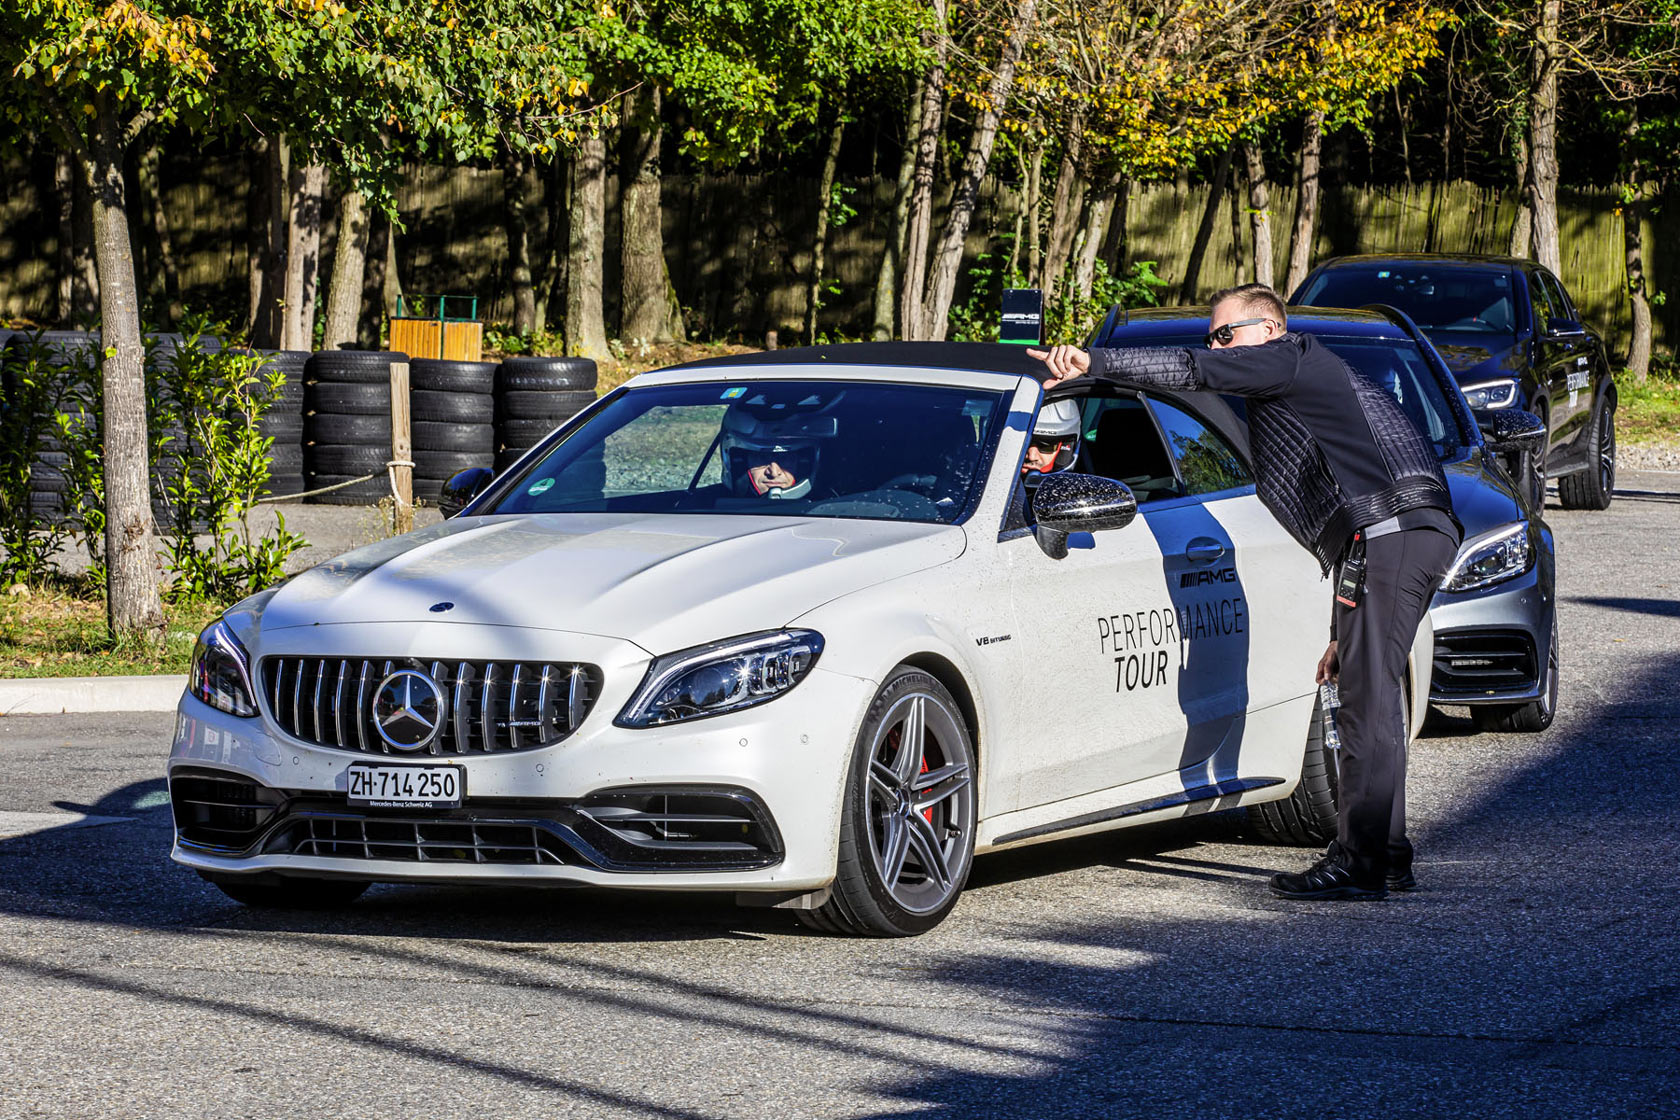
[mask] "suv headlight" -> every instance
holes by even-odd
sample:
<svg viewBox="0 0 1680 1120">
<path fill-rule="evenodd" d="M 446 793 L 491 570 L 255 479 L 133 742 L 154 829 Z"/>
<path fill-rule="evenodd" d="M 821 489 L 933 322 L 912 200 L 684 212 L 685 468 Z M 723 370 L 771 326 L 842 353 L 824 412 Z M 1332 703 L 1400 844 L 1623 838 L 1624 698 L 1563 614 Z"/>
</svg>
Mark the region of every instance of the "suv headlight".
<svg viewBox="0 0 1680 1120">
<path fill-rule="evenodd" d="M 651 665 L 642 683 L 615 721 L 618 727 L 641 728 L 724 714 L 767 702 L 792 689 L 807 675 L 824 649 L 822 635 L 810 630 L 768 631 L 711 643 L 659 657 Z"/>
<path fill-rule="evenodd" d="M 1527 523 L 1518 523 L 1464 544 L 1443 582 L 1443 589 L 1450 592 L 1464 592 L 1492 585 L 1514 577 L 1527 570 L 1533 560 L 1533 552 Z"/>
<path fill-rule="evenodd" d="M 198 638 L 193 655 L 189 675 L 189 692 L 199 700 L 219 710 L 241 717 L 252 717 L 258 714 L 249 672 L 249 658 L 244 648 L 224 621 L 217 621 L 203 631 Z"/>
<path fill-rule="evenodd" d="M 1472 410 L 1484 410 L 1508 408 L 1518 404 L 1519 383 L 1513 379 L 1500 381 L 1462 390 L 1466 400 Z"/>
</svg>

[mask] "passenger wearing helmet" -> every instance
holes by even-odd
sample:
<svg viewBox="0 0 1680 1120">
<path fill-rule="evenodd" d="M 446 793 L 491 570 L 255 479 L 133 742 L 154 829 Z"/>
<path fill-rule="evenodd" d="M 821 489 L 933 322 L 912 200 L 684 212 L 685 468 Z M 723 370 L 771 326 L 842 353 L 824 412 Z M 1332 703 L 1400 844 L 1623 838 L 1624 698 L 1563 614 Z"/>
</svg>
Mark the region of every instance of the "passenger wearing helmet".
<svg viewBox="0 0 1680 1120">
<path fill-rule="evenodd" d="M 742 402 L 731 406 L 724 416 L 719 446 L 727 485 L 736 496 L 775 499 L 797 499 L 809 496 L 818 468 L 822 444 L 837 434 L 836 418 L 826 413 L 834 402 L 816 409 Z"/>
<path fill-rule="evenodd" d="M 1073 465 L 1077 454 L 1081 424 L 1081 410 L 1077 401 L 1065 399 L 1047 403 L 1039 411 L 1022 468 L 1023 475 L 1043 475 L 1066 470 Z"/>
</svg>

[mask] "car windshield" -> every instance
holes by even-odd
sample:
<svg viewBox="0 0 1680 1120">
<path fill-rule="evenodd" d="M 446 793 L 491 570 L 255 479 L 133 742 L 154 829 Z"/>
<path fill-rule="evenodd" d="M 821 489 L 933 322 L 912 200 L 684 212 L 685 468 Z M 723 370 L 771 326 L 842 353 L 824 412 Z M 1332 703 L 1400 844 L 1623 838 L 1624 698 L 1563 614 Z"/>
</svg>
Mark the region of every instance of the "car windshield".
<svg viewBox="0 0 1680 1120">
<path fill-rule="evenodd" d="M 984 467 L 1009 404 L 1006 392 L 931 385 L 793 380 L 636 387 L 609 398 L 536 464 L 521 472 L 510 490 L 488 513 L 620 512 L 734 514 L 891 519 L 950 524 L 964 515 L 985 479 Z"/>
<path fill-rule="evenodd" d="M 1488 270 L 1431 264 L 1393 263 L 1339 266 L 1324 269 L 1310 280 L 1298 303 L 1310 306 L 1355 308 L 1373 304 L 1387 304 L 1407 313 L 1421 329 L 1493 333 L 1515 336 L 1516 318 L 1509 270 Z"/>
<path fill-rule="evenodd" d="M 1440 380 L 1448 375 L 1443 371 L 1438 376 L 1418 344 L 1408 339 L 1382 339 L 1353 336 L 1339 336 L 1312 331 L 1323 344 L 1392 395 L 1420 431 L 1429 439 L 1439 459 L 1454 459 L 1464 451 L 1466 438 Z M 1182 346 L 1196 350 L 1204 347 L 1203 333 L 1170 336 L 1112 337 L 1102 345 L 1113 347 L 1146 346 Z M 1245 403 L 1239 398 L 1227 398 L 1239 415 L 1246 417 Z"/>
</svg>

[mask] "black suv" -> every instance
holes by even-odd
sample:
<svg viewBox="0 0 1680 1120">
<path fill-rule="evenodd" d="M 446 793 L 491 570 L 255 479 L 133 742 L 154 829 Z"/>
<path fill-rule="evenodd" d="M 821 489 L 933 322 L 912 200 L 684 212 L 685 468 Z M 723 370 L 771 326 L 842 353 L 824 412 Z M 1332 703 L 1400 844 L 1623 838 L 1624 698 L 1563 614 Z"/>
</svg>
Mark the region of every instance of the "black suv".
<svg viewBox="0 0 1680 1120">
<path fill-rule="evenodd" d="M 1293 305 L 1350 308 L 1379 304 L 1402 309 L 1429 337 L 1448 364 L 1479 419 L 1495 410 L 1523 409 L 1541 416 L 1549 434 L 1543 454 L 1516 457 L 1507 466 L 1537 509 L 1543 502 L 1546 477 L 1556 478 L 1563 508 L 1604 509 L 1610 504 L 1614 482 L 1616 393 L 1602 336 L 1582 323 L 1575 306 L 1556 276 L 1534 262 L 1502 256 L 1418 255 L 1338 257 L 1319 265 L 1292 296 Z"/>
</svg>

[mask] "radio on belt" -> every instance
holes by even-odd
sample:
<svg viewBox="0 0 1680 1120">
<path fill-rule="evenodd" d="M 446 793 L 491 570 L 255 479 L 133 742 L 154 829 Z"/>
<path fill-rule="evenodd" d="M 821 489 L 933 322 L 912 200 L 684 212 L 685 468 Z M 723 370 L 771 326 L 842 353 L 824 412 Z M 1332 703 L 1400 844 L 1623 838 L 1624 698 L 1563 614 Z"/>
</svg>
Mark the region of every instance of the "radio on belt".
<svg viewBox="0 0 1680 1120">
<path fill-rule="evenodd" d="M 1039 345 L 1042 341 L 1043 309 L 1043 294 L 1041 289 L 1028 288 L 1024 289 L 1005 289 L 1002 294 L 1002 316 L 999 340 L 1004 343 Z"/>
</svg>

